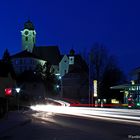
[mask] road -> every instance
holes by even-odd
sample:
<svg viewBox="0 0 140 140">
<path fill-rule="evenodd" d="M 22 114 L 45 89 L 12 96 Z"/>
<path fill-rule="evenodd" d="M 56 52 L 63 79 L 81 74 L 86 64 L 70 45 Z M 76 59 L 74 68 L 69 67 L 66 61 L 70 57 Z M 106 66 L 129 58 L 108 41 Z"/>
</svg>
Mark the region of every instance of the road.
<svg viewBox="0 0 140 140">
<path fill-rule="evenodd" d="M 140 127 L 139 120 L 132 121 L 132 117 L 130 122 L 129 119 L 127 124 L 127 120 L 126 121 L 122 121 L 122 119 L 113 119 L 109 116 L 107 120 L 107 117 L 103 116 L 103 117 L 96 116 L 96 115 L 91 117 L 76 115 L 74 115 L 50 112 L 41 112 L 39 111 L 35 113 L 31 111 L 25 113 L 31 116 L 32 120 L 31 122 L 17 127 L 9 131 L 4 133 L 0 138 L 0 140 L 2 139 L 7 140 L 56 140 L 124 140 L 138 138 L 140 139 Z M 123 113 L 119 111 L 121 110 L 115 110 L 117 111 L 110 110 L 111 112 L 115 112 L 117 114 L 121 114 Z M 127 110 L 129 111 L 123 110 L 124 114 L 128 116 L 127 112 L 131 111 L 131 114 L 133 110 Z M 134 117 L 137 116 L 139 119 L 139 113 L 134 114 L 136 115 L 131 115 Z M 110 114 L 109 111 L 106 111 Z M 101 109 L 97 109 L 98 111 Z M 100 112 L 104 112 L 103 110 Z"/>
</svg>

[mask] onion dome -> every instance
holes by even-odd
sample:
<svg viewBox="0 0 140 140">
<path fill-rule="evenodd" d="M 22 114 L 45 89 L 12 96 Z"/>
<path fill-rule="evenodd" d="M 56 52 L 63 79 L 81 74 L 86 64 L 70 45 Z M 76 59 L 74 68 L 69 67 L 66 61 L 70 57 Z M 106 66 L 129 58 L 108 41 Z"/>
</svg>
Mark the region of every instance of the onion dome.
<svg viewBox="0 0 140 140">
<path fill-rule="evenodd" d="M 24 23 L 24 29 L 33 30 L 34 30 L 34 26 L 32 22 L 29 20 L 28 21 Z"/>
<path fill-rule="evenodd" d="M 74 55 L 75 53 L 74 49 L 71 49 L 70 51 L 70 55 Z"/>
</svg>

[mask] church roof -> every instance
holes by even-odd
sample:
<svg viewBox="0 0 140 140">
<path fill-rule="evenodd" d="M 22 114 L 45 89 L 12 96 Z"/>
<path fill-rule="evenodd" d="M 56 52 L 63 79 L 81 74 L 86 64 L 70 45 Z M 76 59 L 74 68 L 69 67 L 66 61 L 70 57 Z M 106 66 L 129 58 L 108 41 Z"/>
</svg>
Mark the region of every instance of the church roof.
<svg viewBox="0 0 140 140">
<path fill-rule="evenodd" d="M 32 58 L 41 59 L 41 58 L 32 53 L 27 51 L 28 50 L 23 50 L 25 51 L 22 51 L 18 53 L 16 53 L 16 54 L 11 56 L 11 58 L 24 58 L 28 57 Z"/>
<path fill-rule="evenodd" d="M 24 23 L 24 29 L 34 30 L 34 26 L 32 22 L 29 20 L 28 21 Z"/>
<path fill-rule="evenodd" d="M 53 65 L 58 65 L 60 61 L 61 58 L 60 53 L 58 46 L 42 46 L 38 47 L 34 47 L 33 51 L 33 55 L 34 54 L 39 57 L 40 57 L 44 60 L 46 60 L 52 64 Z"/>
</svg>

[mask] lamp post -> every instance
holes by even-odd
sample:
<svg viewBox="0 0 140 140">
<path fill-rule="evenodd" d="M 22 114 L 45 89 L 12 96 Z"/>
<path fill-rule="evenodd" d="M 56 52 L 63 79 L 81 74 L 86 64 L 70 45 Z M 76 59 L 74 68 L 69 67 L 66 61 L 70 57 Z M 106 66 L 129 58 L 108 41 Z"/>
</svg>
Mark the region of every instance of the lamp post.
<svg viewBox="0 0 140 140">
<path fill-rule="evenodd" d="M 18 113 L 19 111 L 19 96 L 20 88 L 16 88 L 15 91 L 16 89 L 18 100 L 17 98 L 18 109 Z"/>
<path fill-rule="evenodd" d="M 90 63 L 90 53 L 88 54 L 89 64 L 89 107 L 90 105 L 90 97 L 91 99 L 90 94 L 91 89 L 90 91 L 91 88 L 90 87 L 90 80 L 91 82 L 90 78 L 91 80 L 90 75 L 91 77 L 90 72 L 90 66 L 91 68 Z"/>
<path fill-rule="evenodd" d="M 63 88 L 62 81 L 62 77 L 60 75 L 59 78 L 61 87 L 60 96 L 61 99 L 63 96 Z"/>
</svg>

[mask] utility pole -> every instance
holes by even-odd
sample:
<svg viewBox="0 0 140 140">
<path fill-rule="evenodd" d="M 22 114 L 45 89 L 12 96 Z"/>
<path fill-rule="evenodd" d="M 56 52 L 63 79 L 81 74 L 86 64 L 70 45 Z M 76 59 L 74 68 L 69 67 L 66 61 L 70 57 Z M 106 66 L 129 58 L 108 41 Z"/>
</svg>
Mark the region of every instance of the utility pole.
<svg viewBox="0 0 140 140">
<path fill-rule="evenodd" d="M 88 54 L 89 64 L 89 108 L 90 106 L 90 66 L 91 68 L 90 63 L 90 53 Z"/>
<path fill-rule="evenodd" d="M 62 76 L 61 79 L 61 99 L 63 96 L 63 85 Z"/>
</svg>

